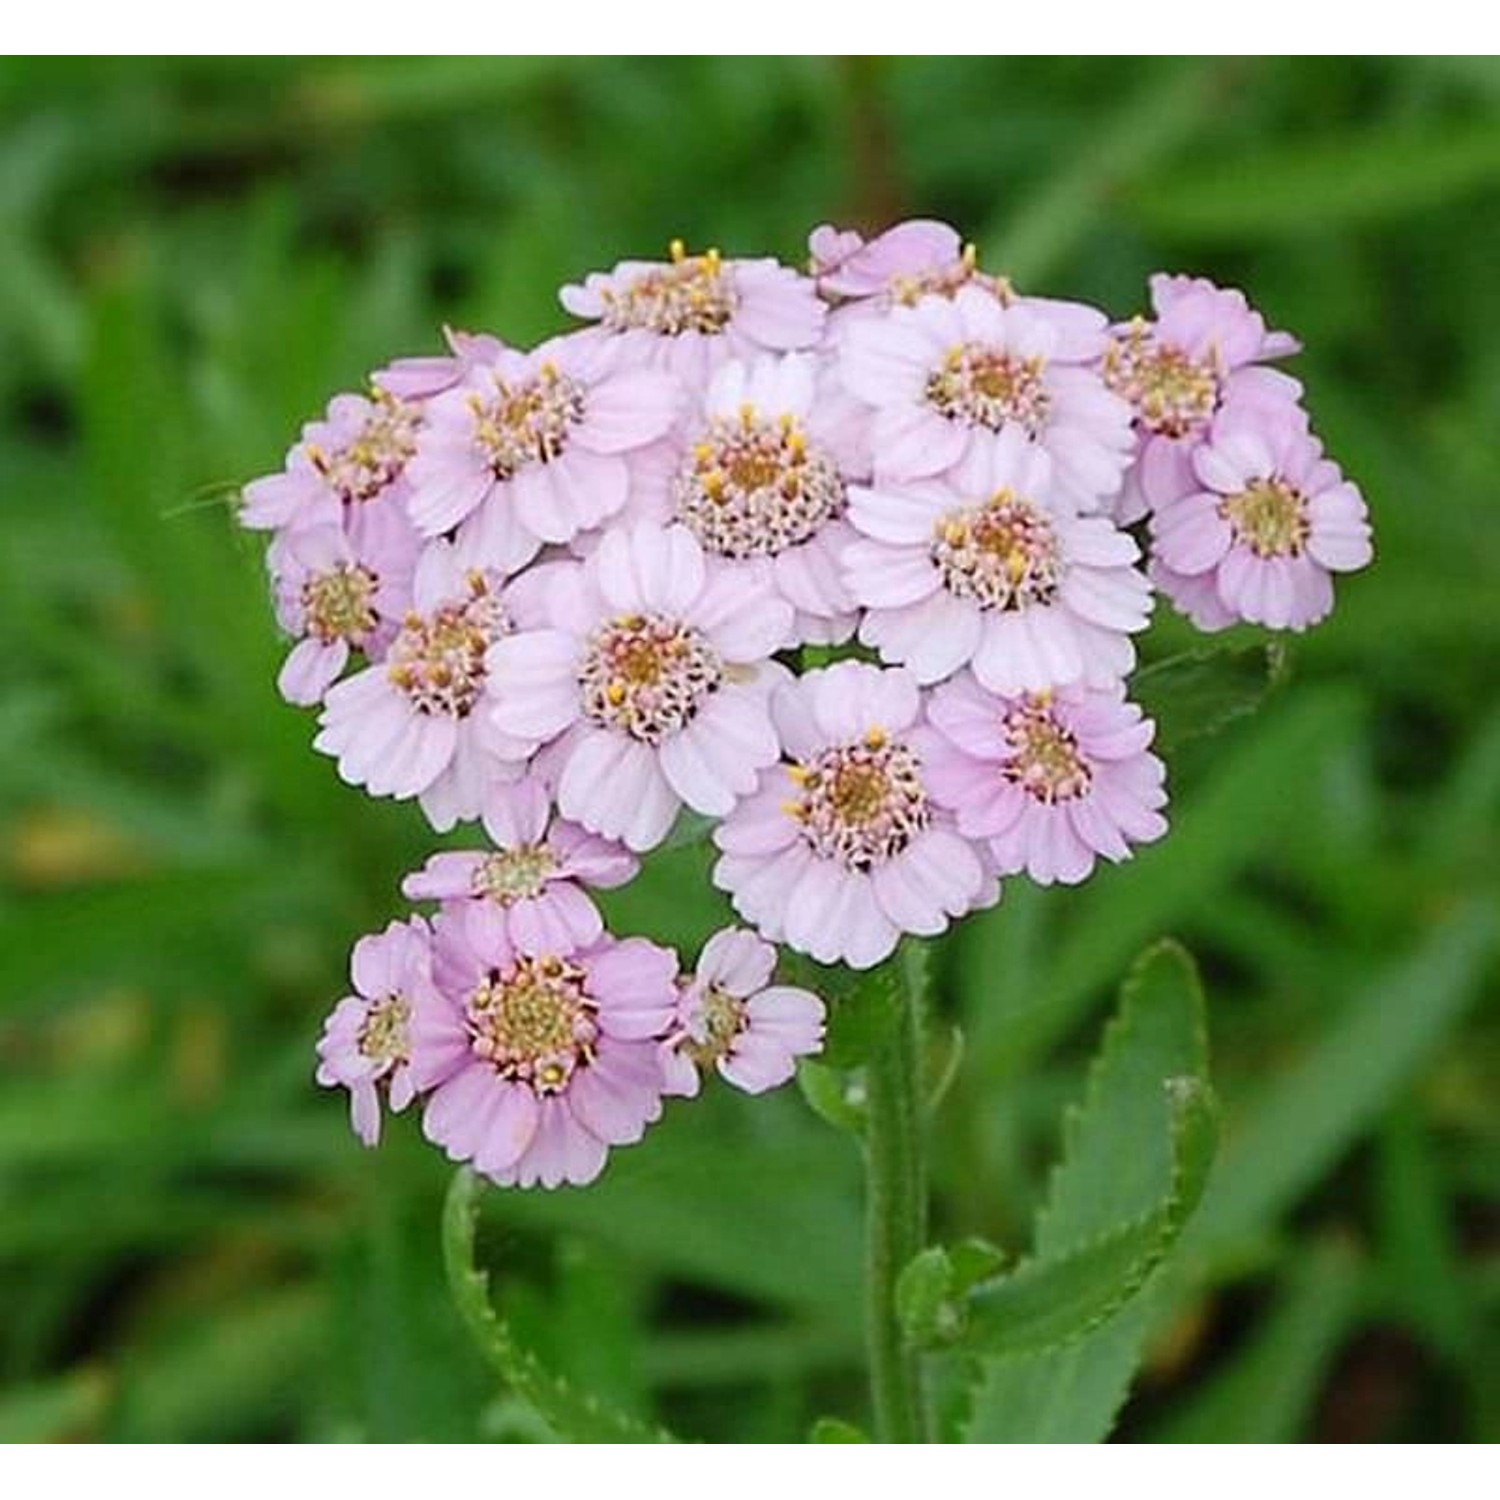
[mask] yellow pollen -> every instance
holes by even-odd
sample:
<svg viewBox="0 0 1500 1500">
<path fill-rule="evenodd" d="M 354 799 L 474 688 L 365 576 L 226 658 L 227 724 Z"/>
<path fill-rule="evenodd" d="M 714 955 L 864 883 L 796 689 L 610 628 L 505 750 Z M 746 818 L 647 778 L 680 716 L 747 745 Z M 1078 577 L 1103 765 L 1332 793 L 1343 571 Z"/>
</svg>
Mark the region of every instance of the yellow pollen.
<svg viewBox="0 0 1500 1500">
<path fill-rule="evenodd" d="M 672 261 L 678 264 L 682 263 L 686 257 L 686 249 L 684 241 L 680 239 L 673 239 L 669 245 L 669 254 Z"/>
<path fill-rule="evenodd" d="M 801 764 L 795 763 L 786 766 L 786 773 L 791 780 L 800 785 L 805 785 L 811 778 L 812 773 Z"/>
<path fill-rule="evenodd" d="M 869 749 L 876 750 L 881 748 L 887 743 L 888 737 L 886 731 L 877 726 L 873 726 L 865 733 L 864 742 Z"/>
<path fill-rule="evenodd" d="M 627 695 L 626 686 L 617 679 L 609 683 L 606 689 L 606 697 L 611 704 L 618 707 L 624 702 Z"/>
</svg>

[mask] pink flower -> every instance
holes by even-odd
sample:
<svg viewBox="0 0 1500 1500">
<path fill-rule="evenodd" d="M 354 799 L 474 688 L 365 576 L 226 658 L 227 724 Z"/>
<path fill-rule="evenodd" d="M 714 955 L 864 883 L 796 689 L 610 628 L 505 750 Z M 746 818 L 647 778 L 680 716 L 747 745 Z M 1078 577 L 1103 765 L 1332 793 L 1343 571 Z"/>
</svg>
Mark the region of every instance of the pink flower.
<svg viewBox="0 0 1500 1500">
<path fill-rule="evenodd" d="M 679 389 L 668 376 L 633 370 L 611 370 L 607 351 L 564 337 L 550 341 L 528 354 L 503 349 L 492 362 L 470 370 L 460 385 L 431 399 L 426 429 L 409 469 L 409 514 L 423 534 L 434 537 L 460 527 L 460 550 L 466 562 L 510 575 L 530 562 L 545 543 L 565 543 L 619 513 L 631 489 L 631 453 L 645 448 L 669 429 L 677 412 Z"/>
<path fill-rule="evenodd" d="M 1296 409 L 1236 410 L 1225 410 L 1192 458 L 1191 473 L 1177 497 L 1160 499 L 1150 522 L 1154 553 L 1162 565 L 1157 579 L 1171 595 L 1177 579 L 1211 580 L 1221 606 L 1237 618 L 1273 628 L 1299 631 L 1327 616 L 1333 605 L 1332 573 L 1358 570 L 1370 563 L 1372 550 L 1366 507 L 1358 489 L 1328 460 Z M 1184 608 L 1206 612 L 1202 599 L 1184 596 Z"/>
<path fill-rule="evenodd" d="M 417 1002 L 434 997 L 430 968 L 430 932 L 426 922 L 415 917 L 407 922 L 391 922 L 383 933 L 361 938 L 352 952 L 351 973 L 355 993 L 341 1000 L 328 1017 L 318 1047 L 317 1081 L 324 1086 L 342 1086 L 349 1089 L 352 1125 L 360 1140 L 369 1147 L 377 1144 L 380 1134 L 380 1092 L 385 1090 L 391 1110 L 403 1111 L 415 1094 L 410 1067 L 410 1018 Z"/>
<path fill-rule="evenodd" d="M 337 758 L 340 777 L 376 796 L 418 797 L 433 827 L 443 832 L 460 819 L 478 817 L 492 781 L 516 779 L 531 747 L 506 733 L 491 715 L 493 650 L 506 632 L 530 621 L 524 589 L 519 583 L 502 589 L 494 575 L 461 567 L 449 543 L 432 543 L 424 550 L 414 579 L 414 610 L 406 616 L 383 660 L 333 687 L 327 695 L 314 748 Z"/>
<path fill-rule="evenodd" d="M 978 270 L 974 245 L 965 245 L 957 231 L 939 220 L 905 220 L 866 242 L 856 231 L 840 231 L 827 224 L 816 228 L 808 239 L 812 268 L 820 293 L 842 303 L 837 320 L 886 312 L 893 306 L 913 306 L 925 296 L 951 297 L 962 287 L 975 284 L 1004 301 L 1012 300 L 1008 282 Z"/>
<path fill-rule="evenodd" d="M 967 285 L 948 300 L 933 296 L 850 327 L 840 346 L 839 375 L 849 391 L 876 409 L 870 436 L 877 482 L 896 483 L 936 477 L 952 470 L 974 450 L 993 447 L 1003 430 L 1017 429 L 1050 454 L 1059 501 L 1068 508 L 1091 510 L 1116 492 L 1134 451 L 1129 405 L 1109 391 L 1091 365 L 1103 352 L 1108 328 L 1103 314 L 1078 304 L 1028 299 L 1007 304 L 983 289 Z"/>
<path fill-rule="evenodd" d="M 1115 328 L 1099 365 L 1107 385 L 1131 403 L 1142 448 L 1138 465 L 1128 476 L 1115 513 L 1122 523 L 1131 523 L 1148 512 L 1151 496 L 1141 468 L 1175 449 L 1190 453 L 1203 440 L 1215 415 L 1229 405 L 1292 405 L 1300 399 L 1303 389 L 1293 377 L 1263 367 L 1263 362 L 1296 353 L 1301 345 L 1290 334 L 1271 332 L 1240 291 L 1220 288 L 1205 279 L 1158 274 L 1150 282 L 1155 321 L 1138 317 Z"/>
<path fill-rule="evenodd" d="M 697 410 L 682 431 L 681 455 L 632 513 L 667 524 L 676 520 L 692 532 L 709 558 L 755 578 L 797 612 L 786 645 L 846 639 L 854 627 L 854 605 L 840 575 L 839 556 L 853 534 L 845 521 L 846 481 L 859 473 L 859 433 L 821 385 L 814 356 L 792 354 L 725 363 L 715 372 Z"/>
<path fill-rule="evenodd" d="M 406 467 L 414 451 L 422 418 L 420 406 L 378 391 L 371 398 L 350 394 L 335 396 L 328 406 L 325 419 L 304 426 L 301 439 L 288 455 L 283 472 L 253 481 L 244 488 L 239 520 L 251 529 L 277 529 L 323 525 L 357 525 L 356 512 L 377 501 L 400 506 L 404 501 Z"/>
<path fill-rule="evenodd" d="M 804 989 L 770 985 L 776 961 L 775 948 L 744 929 L 725 928 L 710 938 L 702 951 L 695 974 L 679 991 L 674 1027 L 661 1047 L 667 1094 L 695 1097 L 700 1089 L 699 1069 L 712 1065 L 727 1082 L 753 1095 L 784 1084 L 794 1075 L 797 1057 L 821 1051 L 824 1027 L 824 1006 L 817 996 Z"/>
<path fill-rule="evenodd" d="M 585 564 L 562 563 L 544 570 L 546 606 L 553 628 L 519 633 L 498 644 L 492 663 L 500 704 L 494 723 L 538 747 L 567 734 L 548 762 L 555 769 L 559 810 L 591 831 L 643 852 L 662 842 L 683 802 L 704 815 L 721 815 L 754 786 L 757 772 L 780 753 L 766 699 L 781 669 L 768 660 L 790 630 L 791 610 L 760 581 L 728 570 L 709 570 L 697 540 L 681 525 L 661 530 L 645 524 L 609 531 Z"/>
<path fill-rule="evenodd" d="M 466 1161 L 500 1185 L 586 1184 L 601 1172 L 609 1146 L 635 1142 L 660 1115 L 663 1086 L 658 1041 L 671 1021 L 676 995 L 676 954 L 643 939 L 604 938 L 587 946 L 532 951 L 515 946 L 496 927 L 484 943 L 474 943 L 469 924 L 438 919 L 434 958 L 435 993 L 414 1010 L 410 1031 L 412 1075 L 419 1089 L 432 1091 L 424 1116 L 424 1132 L 455 1161 Z"/>
<path fill-rule="evenodd" d="M 1132 845 L 1158 839 L 1168 827 L 1159 810 L 1166 804 L 1163 763 L 1148 751 L 1155 725 L 1124 697 L 1124 689 L 1075 686 L 1049 693 L 997 698 L 966 673 L 936 690 L 927 712 L 938 739 L 929 747 L 928 770 L 933 799 L 955 813 L 961 831 L 972 838 L 986 839 L 1000 875 L 1025 872 L 1041 884 L 1082 882 L 1099 856 L 1118 862 L 1130 857 Z"/>
<path fill-rule="evenodd" d="M 775 695 L 774 708 L 783 744 L 794 762 L 762 771 L 757 788 L 714 831 L 721 854 L 712 876 L 743 917 L 774 942 L 785 942 L 825 964 L 840 960 L 857 969 L 869 968 L 892 953 L 902 932 L 933 935 L 945 930 L 949 920 L 996 899 L 996 886 L 982 858 L 931 800 L 923 759 L 932 733 L 922 724 L 919 688 L 909 672 L 843 661 L 785 684 Z"/>
<path fill-rule="evenodd" d="M 1052 506 L 1051 461 L 1016 427 L 999 432 L 993 444 L 970 452 L 945 480 L 850 488 L 850 521 L 862 537 L 844 550 L 844 576 L 856 600 L 866 608 L 859 639 L 877 648 L 885 661 L 905 665 L 921 683 L 939 682 L 970 662 L 982 683 L 997 693 L 1037 690 L 1081 680 L 1097 685 L 1121 678 L 1132 669 L 1136 655 L 1128 634 L 1146 627 L 1151 604 L 1149 585 L 1133 564 L 1139 554 L 1135 541 L 1103 517 L 1078 517 Z"/>
<path fill-rule="evenodd" d="M 447 355 L 398 358 L 371 377 L 372 385 L 402 400 L 423 400 L 453 387 L 478 368 L 496 362 L 506 347 L 500 339 L 488 334 L 471 334 L 445 327 L 444 336 L 451 352 Z"/>
<path fill-rule="evenodd" d="M 638 872 L 639 862 L 631 853 L 568 822 L 553 817 L 548 789 L 539 780 L 529 779 L 491 789 L 482 818 L 496 848 L 487 852 L 443 852 L 431 856 L 423 870 L 405 878 L 401 889 L 409 899 L 442 901 L 446 912 L 465 922 L 474 946 L 483 948 L 502 938 L 526 952 L 567 951 L 596 942 L 605 932 L 601 915 L 582 887 L 611 888 L 625 884 Z"/>
<path fill-rule="evenodd" d="M 592 336 L 617 348 L 625 365 L 666 367 L 693 386 L 700 386 L 723 359 L 812 348 L 822 337 L 825 312 L 811 280 L 769 258 L 725 261 L 714 248 L 701 255 L 688 255 L 680 241 L 673 241 L 669 262 L 622 261 L 608 273 L 589 273 L 582 285 L 565 285 L 559 297 L 568 312 L 599 324 Z"/>
<path fill-rule="evenodd" d="M 400 509 L 379 505 L 368 512 L 359 529 L 360 547 L 355 548 L 343 527 L 323 524 L 281 532 L 270 546 L 268 559 L 275 582 L 277 622 L 298 640 L 278 677 L 278 689 L 288 702 L 301 705 L 316 704 L 345 669 L 352 651 L 375 661 L 383 654 L 410 605 L 412 578 L 420 543 Z"/>
</svg>

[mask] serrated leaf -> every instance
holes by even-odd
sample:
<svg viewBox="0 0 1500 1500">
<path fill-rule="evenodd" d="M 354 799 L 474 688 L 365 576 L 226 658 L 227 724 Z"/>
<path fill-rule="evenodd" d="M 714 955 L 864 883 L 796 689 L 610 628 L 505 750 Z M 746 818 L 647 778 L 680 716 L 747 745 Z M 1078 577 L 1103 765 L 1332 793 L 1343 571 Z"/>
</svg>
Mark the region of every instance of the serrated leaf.
<svg viewBox="0 0 1500 1500">
<path fill-rule="evenodd" d="M 443 1250 L 449 1285 L 459 1312 L 482 1353 L 513 1392 L 528 1402 L 558 1435 L 566 1441 L 593 1443 L 649 1443 L 671 1441 L 670 1436 L 605 1407 L 601 1402 L 548 1372 L 530 1352 L 521 1348 L 489 1299 L 488 1276 L 473 1263 L 479 1179 L 466 1168 L 459 1168 L 450 1187 L 443 1215 Z"/>
<path fill-rule="evenodd" d="M 1036 1234 L 1034 1261 L 1039 1267 L 1069 1259 L 1073 1274 L 1088 1268 L 1077 1260 L 1105 1240 L 1179 1199 L 1194 1201 L 1207 1173 L 1202 1158 L 1211 1139 L 1209 1120 L 1198 1113 L 1207 1095 L 1207 1046 L 1202 992 L 1191 957 L 1177 944 L 1166 940 L 1147 950 L 1133 967 L 1090 1073 L 1083 1103 L 1067 1115 L 1062 1162 L 1053 1174 Z M 969 1441 L 1098 1441 L 1107 1434 L 1139 1360 L 1149 1321 L 1147 1298 L 1128 1297 L 1067 1347 L 979 1357 L 963 1435 Z M 1109 1246 L 1118 1270 L 1134 1273 L 1145 1259 L 1143 1240 Z M 1192 1080 L 1177 1098 L 1186 1115 L 1172 1131 L 1171 1096 L 1164 1100 L 1163 1087 L 1169 1079 Z M 1079 1285 L 1098 1285 L 1079 1275 Z M 1110 1298 L 1094 1302 L 1093 1314 Z"/>
<path fill-rule="evenodd" d="M 1159 1204 L 1150 1211 L 1061 1256 L 1031 1260 L 1008 1277 L 970 1296 L 967 1327 L 962 1340 L 966 1350 L 987 1355 L 1041 1352 L 1074 1342 L 1108 1320 L 1136 1295 L 1170 1251 L 1201 1198 L 1212 1163 L 1216 1136 L 1216 1112 L 1211 1094 L 1202 1080 L 1187 1077 L 1166 1080 L 1173 1170 L 1171 1187 Z"/>
<path fill-rule="evenodd" d="M 1181 653 L 1144 668 L 1131 681 L 1131 695 L 1156 723 L 1155 749 L 1169 754 L 1187 741 L 1220 732 L 1231 723 L 1257 710 L 1273 690 L 1285 682 L 1288 671 L 1286 649 L 1278 643 L 1262 646 L 1208 648 Z"/>
</svg>

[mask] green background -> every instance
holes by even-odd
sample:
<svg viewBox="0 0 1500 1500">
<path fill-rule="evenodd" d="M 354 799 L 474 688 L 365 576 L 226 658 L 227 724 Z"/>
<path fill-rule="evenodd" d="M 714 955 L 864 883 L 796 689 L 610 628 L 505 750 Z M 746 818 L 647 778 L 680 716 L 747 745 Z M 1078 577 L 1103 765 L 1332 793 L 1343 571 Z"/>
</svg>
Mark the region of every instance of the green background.
<svg viewBox="0 0 1500 1500">
<path fill-rule="evenodd" d="M 0 73 L 0 1054 L 0 1437 L 163 1439 L 540 1437 L 468 1350 L 442 1286 L 436 1220 L 448 1168 L 407 1118 L 369 1155 L 347 1133 L 343 1099 L 312 1087 L 312 1047 L 354 937 L 399 911 L 396 880 L 431 848 L 417 809 L 354 794 L 310 747 L 312 719 L 275 698 L 276 643 L 256 539 L 232 527 L 233 488 L 276 465 L 299 424 L 394 353 L 432 350 L 441 321 L 528 341 L 560 325 L 555 286 L 671 239 L 799 260 L 811 225 L 931 213 L 955 221 L 1022 289 L 1094 299 L 1121 317 L 1141 308 L 1150 270 L 1192 270 L 1244 285 L 1274 325 L 1298 332 L 1314 425 L 1369 498 L 1377 564 L 1341 582 L 1334 619 L 1290 648 L 1290 676 L 1257 712 L 1170 750 L 1173 836 L 1075 893 L 1011 886 L 944 954 L 942 1010 L 968 1037 L 961 1075 L 932 1128 L 939 1233 L 984 1233 L 1017 1252 L 1114 984 L 1145 941 L 1170 931 L 1199 955 L 1209 992 L 1215 1080 L 1226 1102 L 1226 1150 L 1195 1236 L 1194 1276 L 1162 1312 L 1122 1438 L 1465 1440 L 1500 1437 L 1500 1019 L 1495 1004 L 1500 830 L 1500 68 L 1466 61 L 502 61 L 5 63 Z M 795 1439 L 820 1412 L 861 1420 L 858 1157 L 792 1091 L 680 1105 L 592 1191 L 489 1196 L 482 1249 L 516 1325 L 557 1368 L 694 1438 Z M 723 919 L 689 848 L 613 904 L 621 924 L 691 943 Z M 1155 658 L 1193 643 L 1165 609 L 1145 647 Z"/>
</svg>

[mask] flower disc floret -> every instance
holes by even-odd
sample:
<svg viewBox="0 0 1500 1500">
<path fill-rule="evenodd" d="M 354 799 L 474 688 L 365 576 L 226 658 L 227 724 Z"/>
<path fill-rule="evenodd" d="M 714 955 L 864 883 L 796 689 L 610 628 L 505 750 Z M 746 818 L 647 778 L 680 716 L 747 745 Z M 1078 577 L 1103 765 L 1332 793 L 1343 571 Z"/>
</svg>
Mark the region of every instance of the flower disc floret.
<svg viewBox="0 0 1500 1500">
<path fill-rule="evenodd" d="M 341 562 L 326 571 L 309 575 L 303 582 L 301 592 L 307 634 L 327 645 L 341 639 L 358 646 L 375 630 L 379 618 L 374 604 L 379 580 L 370 568 L 355 562 Z"/>
<path fill-rule="evenodd" d="M 1271 477 L 1252 480 L 1245 488 L 1223 498 L 1219 506 L 1220 513 L 1229 522 L 1235 541 L 1247 547 L 1259 558 L 1294 557 L 1300 556 L 1310 531 L 1305 498 L 1295 486 L 1282 479 Z"/>
<path fill-rule="evenodd" d="M 1093 774 L 1088 760 L 1081 752 L 1077 736 L 1053 711 L 1051 695 L 1028 696 L 1003 715 L 1004 735 L 1013 752 L 1002 764 L 1002 775 L 1038 801 L 1050 805 L 1086 796 L 1092 786 Z"/>
<path fill-rule="evenodd" d="M 372 500 L 400 478 L 415 450 L 421 419 L 420 408 L 383 391 L 377 391 L 369 404 L 368 414 L 348 439 L 326 449 L 318 443 L 308 443 L 307 454 L 314 468 L 342 500 L 356 504 Z"/>
<path fill-rule="evenodd" d="M 585 715 L 596 724 L 624 731 L 637 741 L 654 746 L 686 727 L 696 716 L 705 698 L 719 686 L 724 676 L 724 661 L 700 629 L 655 612 L 616 616 L 590 636 L 579 669 L 579 683 Z"/>
<path fill-rule="evenodd" d="M 1181 348 L 1160 342 L 1145 319 L 1137 317 L 1112 339 L 1100 366 L 1107 387 L 1130 402 L 1140 423 L 1149 433 L 1178 439 L 1203 430 L 1212 419 L 1221 398 L 1221 376 L 1219 360 L 1212 351 L 1197 358 Z"/>
<path fill-rule="evenodd" d="M 952 346 L 926 380 L 925 399 L 942 417 L 998 432 L 1007 421 L 1019 424 L 1030 436 L 1036 436 L 1046 423 L 1051 403 L 1045 380 L 1047 360 L 1039 355 L 1019 356 L 1006 350 L 971 342 Z"/>
<path fill-rule="evenodd" d="M 496 375 L 494 396 L 487 398 L 479 392 L 469 392 L 467 399 L 473 417 L 475 442 L 484 452 L 495 479 L 506 480 L 528 464 L 551 461 L 561 456 L 567 446 L 570 429 L 584 418 L 585 386 L 561 371 L 555 363 L 546 362 L 532 379 L 511 383 Z"/>
<path fill-rule="evenodd" d="M 505 1080 L 527 1085 L 540 1097 L 564 1090 L 576 1071 L 592 1062 L 599 1033 L 596 1005 L 586 992 L 584 968 L 555 955 L 520 955 L 503 970 L 492 971 L 470 995 L 465 1009 L 473 1053 Z"/>
<path fill-rule="evenodd" d="M 788 413 L 769 420 L 747 403 L 735 418 L 714 417 L 672 485 L 676 518 L 689 528 L 709 553 L 734 558 L 774 556 L 815 536 L 822 526 L 843 512 L 846 491 L 836 462 L 822 446 L 810 441 L 802 422 Z"/>
<path fill-rule="evenodd" d="M 945 515 L 935 528 L 931 554 L 948 592 L 961 599 L 971 599 L 990 609 L 1013 610 L 1052 603 L 1057 595 L 1062 566 L 1061 551 L 1052 521 L 1042 508 L 1009 489 L 1001 489 L 983 504 L 956 508 Z"/>
<path fill-rule="evenodd" d="M 509 627 L 503 609 L 484 574 L 475 571 L 468 575 L 469 599 L 442 604 L 429 614 L 409 613 L 390 649 L 386 666 L 388 677 L 419 712 L 463 719 L 471 713 L 484 687 L 487 672 L 486 655 L 496 636 Z"/>
<path fill-rule="evenodd" d="M 792 766 L 789 773 L 801 792 L 792 806 L 804 840 L 819 857 L 835 859 L 847 869 L 865 872 L 902 852 L 929 824 L 929 804 L 920 773 L 920 762 L 909 745 L 888 739 L 882 731 L 873 729 L 859 742 L 825 749 L 808 762 Z"/>
<path fill-rule="evenodd" d="M 601 294 L 604 305 L 601 322 L 612 331 L 643 329 L 671 337 L 689 331 L 707 334 L 721 333 L 733 317 L 737 303 L 733 278 L 716 247 L 698 255 L 688 255 L 682 240 L 674 240 L 670 246 L 671 263 L 641 270 L 618 288 L 606 288 Z"/>
</svg>

